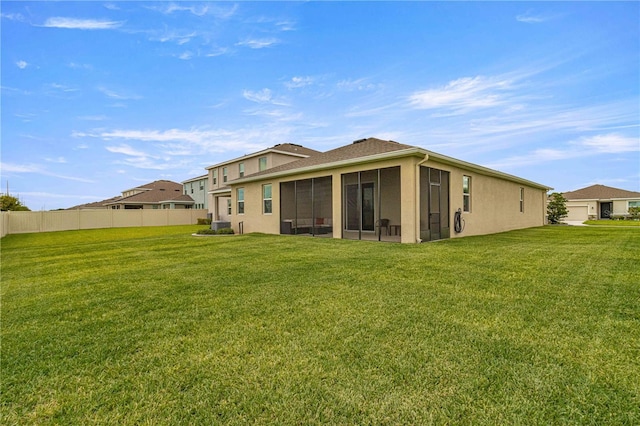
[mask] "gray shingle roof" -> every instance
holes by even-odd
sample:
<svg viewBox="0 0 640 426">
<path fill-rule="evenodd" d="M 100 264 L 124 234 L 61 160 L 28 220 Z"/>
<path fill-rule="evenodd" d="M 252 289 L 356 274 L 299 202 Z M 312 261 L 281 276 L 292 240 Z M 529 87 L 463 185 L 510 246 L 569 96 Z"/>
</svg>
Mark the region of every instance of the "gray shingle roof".
<svg viewBox="0 0 640 426">
<path fill-rule="evenodd" d="M 611 199 L 632 198 L 640 198 L 640 192 L 629 191 L 627 190 L 610 187 L 603 185 L 596 184 L 591 186 L 580 189 L 574 191 L 566 192 L 562 194 L 567 200 L 597 200 L 602 199 L 607 200 Z"/>
<path fill-rule="evenodd" d="M 358 158 L 362 158 L 395 151 L 414 148 L 413 146 L 402 144 L 392 141 L 386 141 L 375 138 L 368 138 L 356 141 L 352 144 L 341 147 L 321 153 L 317 153 L 309 157 L 288 163 L 246 176 L 247 178 L 276 173 L 303 168 L 332 163 Z"/>
<path fill-rule="evenodd" d="M 134 188 L 137 189 L 144 189 L 144 191 L 136 194 L 125 197 L 122 197 L 108 204 L 119 204 L 152 203 L 159 203 L 167 201 L 178 201 L 186 203 L 193 203 L 194 201 L 190 196 L 183 194 L 183 185 L 172 181 L 164 180 L 159 180 Z"/>
</svg>

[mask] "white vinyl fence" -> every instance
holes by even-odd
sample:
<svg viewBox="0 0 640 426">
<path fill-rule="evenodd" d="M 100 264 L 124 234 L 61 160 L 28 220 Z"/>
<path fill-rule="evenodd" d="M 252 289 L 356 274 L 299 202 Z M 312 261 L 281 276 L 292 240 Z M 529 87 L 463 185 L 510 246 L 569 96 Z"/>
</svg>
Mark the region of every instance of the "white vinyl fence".
<svg viewBox="0 0 640 426">
<path fill-rule="evenodd" d="M 24 212 L 1 212 L 0 229 L 0 236 L 12 234 L 105 228 L 154 226 L 185 225 L 196 224 L 198 218 L 206 218 L 208 211 L 201 209 L 171 209 L 155 210 L 149 209 L 123 210 L 105 209 L 103 210 L 71 210 Z"/>
</svg>

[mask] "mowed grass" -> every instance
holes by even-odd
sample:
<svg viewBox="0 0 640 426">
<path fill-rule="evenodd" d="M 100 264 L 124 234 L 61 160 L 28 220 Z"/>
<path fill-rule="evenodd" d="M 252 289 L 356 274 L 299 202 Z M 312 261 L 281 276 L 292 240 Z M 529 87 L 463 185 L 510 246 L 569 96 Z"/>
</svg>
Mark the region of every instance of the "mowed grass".
<svg viewBox="0 0 640 426">
<path fill-rule="evenodd" d="M 589 220 L 584 222 L 584 224 L 596 226 L 612 226 L 621 227 L 619 226 L 626 227 L 640 227 L 640 221 L 636 220 Z"/>
<path fill-rule="evenodd" d="M 406 245 L 285 236 L 252 235 L 215 237 L 191 237 L 198 226 L 81 231 L 7 236 L 1 240 L 2 270 L 1 420 L 3 424 L 535 424 L 640 424 L 640 230 L 579 227 L 546 227 L 418 245 Z"/>
</svg>

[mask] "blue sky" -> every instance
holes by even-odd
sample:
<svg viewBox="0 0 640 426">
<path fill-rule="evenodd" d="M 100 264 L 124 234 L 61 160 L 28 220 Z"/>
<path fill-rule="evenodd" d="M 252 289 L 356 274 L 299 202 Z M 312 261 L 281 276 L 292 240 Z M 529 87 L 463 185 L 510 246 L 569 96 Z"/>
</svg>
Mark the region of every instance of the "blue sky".
<svg viewBox="0 0 640 426">
<path fill-rule="evenodd" d="M 181 181 L 205 174 L 204 167 L 288 141 L 323 151 L 369 136 L 418 146 L 535 181 L 565 192 L 598 183 L 640 192 L 640 2 L 301 2 L 1 2 L 1 184 L 33 210 L 62 208 L 112 197 L 129 188 L 158 179 Z"/>
</svg>

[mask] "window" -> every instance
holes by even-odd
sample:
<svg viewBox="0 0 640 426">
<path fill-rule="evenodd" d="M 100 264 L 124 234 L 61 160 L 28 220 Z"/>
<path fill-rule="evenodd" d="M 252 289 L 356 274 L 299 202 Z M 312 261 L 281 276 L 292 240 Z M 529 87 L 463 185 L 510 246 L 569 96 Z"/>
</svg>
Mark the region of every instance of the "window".
<svg viewBox="0 0 640 426">
<path fill-rule="evenodd" d="M 240 178 L 244 177 L 245 170 L 244 163 L 239 163 L 238 168 L 239 166 L 239 176 Z"/>
<path fill-rule="evenodd" d="M 272 185 L 270 184 L 267 184 L 263 185 L 263 213 L 266 214 L 271 214 L 272 212 Z"/>
<path fill-rule="evenodd" d="M 244 188 L 238 188 L 237 191 L 237 214 L 244 214 Z"/>
<path fill-rule="evenodd" d="M 217 185 L 218 169 L 213 169 L 212 173 L 212 177 L 213 185 Z"/>
<path fill-rule="evenodd" d="M 223 177 L 223 182 L 227 182 L 228 176 L 228 172 L 227 167 L 223 167 L 222 171 Z"/>
<path fill-rule="evenodd" d="M 229 198 L 227 198 L 227 214 L 230 215 L 232 214 L 232 206 L 231 199 Z"/>
<path fill-rule="evenodd" d="M 520 212 L 524 212 L 524 188 L 522 187 L 520 187 Z"/>
<path fill-rule="evenodd" d="M 463 211 L 466 212 L 470 212 L 471 206 L 471 177 L 467 176 L 463 176 Z"/>
<path fill-rule="evenodd" d="M 629 208 L 636 207 L 640 207 L 640 201 L 630 201 L 628 202 L 628 206 Z"/>
<path fill-rule="evenodd" d="M 267 169 L 267 157 L 263 157 L 259 158 L 259 171 L 263 171 Z"/>
</svg>

